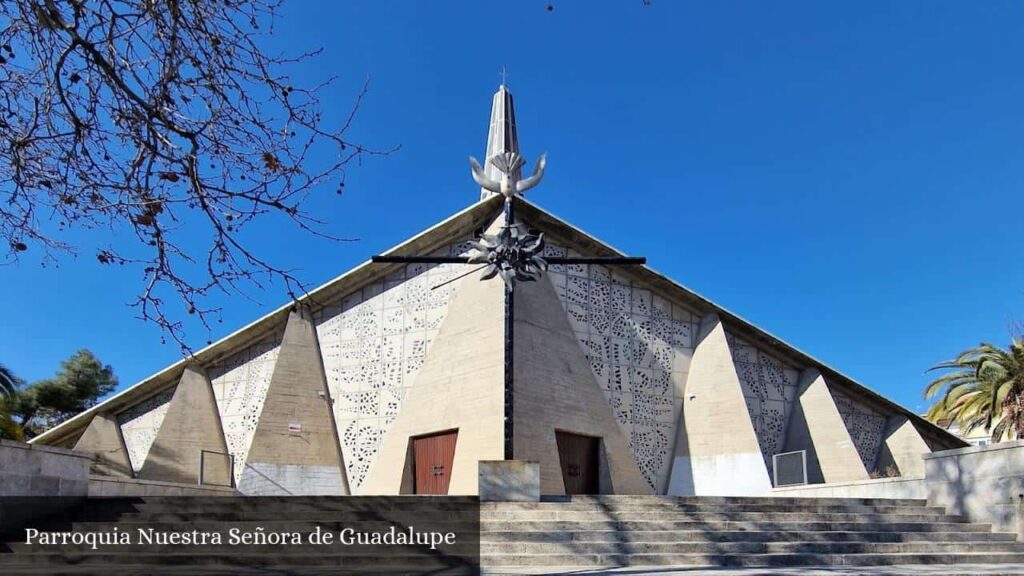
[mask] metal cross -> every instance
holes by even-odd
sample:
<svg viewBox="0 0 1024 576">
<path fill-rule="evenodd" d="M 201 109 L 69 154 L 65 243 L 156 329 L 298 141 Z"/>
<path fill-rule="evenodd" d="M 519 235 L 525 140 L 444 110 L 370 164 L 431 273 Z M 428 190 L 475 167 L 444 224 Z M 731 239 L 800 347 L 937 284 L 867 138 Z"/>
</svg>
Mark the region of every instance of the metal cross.
<svg viewBox="0 0 1024 576">
<path fill-rule="evenodd" d="M 515 222 L 513 208 L 513 198 L 538 184 L 542 177 L 546 161 L 544 154 L 540 158 L 532 176 L 522 180 L 516 179 L 515 174 L 525 162 L 517 152 L 505 152 L 488 159 L 504 175 L 499 182 L 486 176 L 476 159 L 470 158 L 474 180 L 484 188 L 504 196 L 504 223 L 497 235 L 484 235 L 472 244 L 474 249 L 469 256 L 408 256 L 376 255 L 371 258 L 375 263 L 478 264 L 482 265 L 455 278 L 457 279 L 482 269 L 481 281 L 500 276 L 505 284 L 504 313 L 505 326 L 504 341 L 505 365 L 504 392 L 505 460 L 513 460 L 513 397 L 514 289 L 517 282 L 533 282 L 541 278 L 550 265 L 588 264 L 613 265 L 633 265 L 646 263 L 646 258 L 610 256 L 543 257 L 544 235 L 523 233 Z"/>
</svg>

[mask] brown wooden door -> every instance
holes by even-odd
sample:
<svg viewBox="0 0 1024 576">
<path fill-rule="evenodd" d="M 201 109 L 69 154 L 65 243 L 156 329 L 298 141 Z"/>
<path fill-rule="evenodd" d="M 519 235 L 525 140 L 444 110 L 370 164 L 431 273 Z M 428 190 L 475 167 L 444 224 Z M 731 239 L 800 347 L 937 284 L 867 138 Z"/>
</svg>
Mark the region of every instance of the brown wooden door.
<svg viewBox="0 0 1024 576">
<path fill-rule="evenodd" d="M 418 494 L 447 495 L 449 487 L 457 437 L 457 431 L 451 431 L 413 439 L 415 485 L 413 493 Z"/>
<path fill-rule="evenodd" d="M 566 494 L 599 494 L 599 453 L 600 439 L 596 437 L 585 436 L 566 432 L 556 431 L 556 441 L 559 454 Z"/>
</svg>

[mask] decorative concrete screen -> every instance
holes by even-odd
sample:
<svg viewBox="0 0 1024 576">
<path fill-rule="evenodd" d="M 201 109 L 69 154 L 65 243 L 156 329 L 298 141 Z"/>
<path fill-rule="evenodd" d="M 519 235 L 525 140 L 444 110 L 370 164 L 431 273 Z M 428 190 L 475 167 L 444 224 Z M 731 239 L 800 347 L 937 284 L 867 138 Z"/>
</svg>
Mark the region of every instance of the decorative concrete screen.
<svg viewBox="0 0 1024 576">
<path fill-rule="evenodd" d="M 133 470 L 137 472 L 141 469 L 169 407 L 175 388 L 174 386 L 155 395 L 148 399 L 135 405 L 118 415 L 118 421 Z"/>
<path fill-rule="evenodd" d="M 455 283 L 444 284 L 465 271 L 461 265 L 410 264 L 384 279 L 366 286 L 317 314 L 315 320 L 328 383 L 334 404 L 335 417 L 350 488 L 356 494 L 379 455 L 382 440 L 399 412 L 410 387 L 414 386 L 428 348 L 446 316 L 449 303 L 454 293 Z M 464 255 L 471 249 L 467 239 L 436 251 L 434 255 Z"/>
<path fill-rule="evenodd" d="M 240 482 L 255 431 L 271 379 L 274 367 L 280 348 L 281 334 L 277 333 L 231 356 L 225 361 L 211 368 L 209 374 L 220 414 L 228 451 L 234 458 L 234 473 L 236 485 Z"/>
<path fill-rule="evenodd" d="M 874 469 L 885 426 L 886 418 L 860 403 L 853 400 L 841 392 L 831 389 L 832 396 L 864 465 L 865 469 L 870 473 Z"/>
<path fill-rule="evenodd" d="M 784 450 L 789 421 L 798 387 L 799 371 L 785 364 L 767 352 L 727 333 L 727 338 L 750 415 L 768 471 L 772 473 L 774 455 Z"/>
<path fill-rule="evenodd" d="M 567 313 L 576 336 L 619 423 L 623 428 L 636 461 L 647 482 L 656 493 L 665 493 L 671 466 L 673 445 L 682 404 L 682 393 L 699 319 L 687 309 L 675 304 L 644 286 L 631 281 L 599 265 L 552 265 L 549 270 L 549 276 Z M 579 256 L 563 247 L 548 243 L 545 256 Z"/>
</svg>

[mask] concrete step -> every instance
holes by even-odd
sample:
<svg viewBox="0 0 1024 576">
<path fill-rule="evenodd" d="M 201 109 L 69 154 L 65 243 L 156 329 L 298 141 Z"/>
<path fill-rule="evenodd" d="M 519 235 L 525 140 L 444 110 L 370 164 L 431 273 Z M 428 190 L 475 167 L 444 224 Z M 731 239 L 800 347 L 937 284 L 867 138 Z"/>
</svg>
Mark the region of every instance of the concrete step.
<svg viewBox="0 0 1024 576">
<path fill-rule="evenodd" d="M 770 528 L 761 530 L 648 530 L 638 529 L 626 531 L 610 529 L 588 530 L 511 530 L 505 531 L 483 530 L 480 535 L 482 542 L 566 542 L 571 541 L 604 542 L 636 541 L 641 542 L 725 542 L 740 541 L 763 542 L 816 541 L 833 542 L 1015 542 L 1016 534 L 984 531 L 899 531 L 783 530 Z M 390 529 L 393 523 L 386 520 L 355 523 L 347 521 L 298 522 L 287 520 L 224 523 L 216 522 L 162 522 L 144 525 L 158 532 L 186 532 L 197 530 L 202 532 L 225 531 L 235 528 L 250 532 L 261 526 L 268 532 L 284 530 L 307 534 L 319 529 L 336 533 L 345 528 L 353 528 L 366 531 Z M 80 532 L 111 532 L 116 528 L 122 532 L 143 527 L 116 522 L 76 522 L 51 529 L 70 530 Z"/>
<path fill-rule="evenodd" d="M 315 556 L 338 554 L 369 555 L 376 554 L 381 555 L 382 547 L 378 545 L 340 544 L 335 540 L 333 544 L 265 544 L 261 545 L 249 544 L 231 544 L 226 535 L 218 545 L 209 540 L 200 546 L 168 544 L 140 544 L 136 542 L 114 546 L 103 546 L 95 550 L 88 544 L 63 544 L 59 547 L 21 542 L 8 543 L 9 553 L 0 553 L 0 561 L 9 556 L 36 555 L 53 555 L 58 554 L 55 550 L 59 548 L 59 554 L 98 554 L 131 556 L 159 554 L 164 555 L 174 555 L 191 554 L 199 550 L 202 554 L 251 554 L 258 550 L 270 557 Z M 478 549 L 474 543 L 439 546 L 438 551 L 429 553 L 449 554 L 475 555 Z M 302 535 L 304 542 L 308 542 L 306 535 Z"/>
<path fill-rule="evenodd" d="M 777 511 L 838 513 L 848 512 L 935 514 L 943 514 L 943 508 L 911 505 L 863 504 L 854 503 L 842 504 L 802 503 L 781 499 L 768 503 L 746 502 L 715 502 L 683 501 L 673 498 L 599 502 L 593 501 L 496 503 L 492 502 L 480 503 L 480 509 L 485 512 L 495 511 L 562 510 L 604 510 L 623 511 L 668 510 L 764 512 Z M 334 499 L 319 501 L 306 499 L 265 501 L 261 498 L 242 498 L 207 500 L 198 502 L 184 501 L 175 498 L 125 499 L 112 499 L 101 506 L 108 509 L 115 502 L 142 511 L 158 511 L 173 510 L 182 512 L 208 510 L 214 511 L 259 509 L 264 510 L 343 510 L 422 509 L 422 500 L 404 499 L 385 508 L 361 502 L 361 498 L 346 501 Z M 443 506 L 439 504 L 432 509 L 458 508 L 453 504 Z"/>
<path fill-rule="evenodd" d="M 844 505 L 832 504 L 792 504 L 782 500 L 774 504 L 741 503 L 717 504 L 667 501 L 667 502 L 634 503 L 628 502 L 619 503 L 571 502 L 562 503 L 552 502 L 514 502 L 504 503 L 485 502 L 480 504 L 481 511 L 487 513 L 494 511 L 537 511 L 550 510 L 573 511 L 612 511 L 619 512 L 672 510 L 687 511 L 775 512 L 838 513 L 899 513 L 922 514 L 942 514 L 946 512 L 942 507 L 865 505 L 857 504 Z M 151 509 L 147 503 L 144 509 Z"/>
<path fill-rule="evenodd" d="M 706 553 L 682 554 L 641 553 L 637 554 L 599 554 L 576 552 L 559 554 L 486 554 L 481 557 L 481 564 L 489 567 L 512 566 L 522 567 L 541 566 L 607 567 L 622 566 L 746 566 L 750 567 L 783 566 L 879 566 L 913 564 L 942 565 L 1024 563 L 1024 553 L 1012 552 L 827 554 L 797 553 L 710 554 Z M 442 567 L 450 567 L 459 560 L 452 556 L 422 554 L 382 558 L 378 551 L 364 555 L 342 554 L 313 554 L 289 556 L 282 561 L 277 555 L 236 553 L 144 554 L 73 553 L 61 554 L 0 554 L 0 565 L 4 573 L 18 573 L 12 566 L 62 566 L 67 565 L 90 566 L 146 565 L 157 566 L 210 566 L 231 567 L 262 566 L 272 568 L 279 565 L 304 566 L 366 567 L 376 569 L 391 566 L 416 566 L 419 573 Z"/>
<path fill-rule="evenodd" d="M 893 506 L 928 506 L 925 499 L 851 498 L 828 498 L 798 497 L 790 498 L 768 497 L 699 496 L 663 496 L 641 495 L 573 495 L 571 496 L 542 496 L 542 502 L 586 502 L 607 504 L 614 503 L 674 502 L 683 503 L 726 504 L 777 504 L 786 503 L 804 505 L 870 505 Z"/>
<path fill-rule="evenodd" d="M 576 531 L 517 531 L 489 531 L 481 534 L 481 543 L 519 542 L 523 543 L 536 542 L 564 543 L 577 541 L 582 542 L 619 542 L 625 539 L 637 542 L 862 542 L 898 543 L 905 542 L 1016 542 L 1016 534 L 1001 532 L 888 532 L 869 531 L 865 532 L 849 531 L 718 531 L 690 530 L 660 531 L 631 530 L 626 532 L 614 530 Z"/>
<path fill-rule="evenodd" d="M 578 541 L 545 543 L 537 542 L 486 542 L 481 544 L 481 553 L 488 555 L 549 554 L 566 554 L 578 552 L 603 555 L 626 554 L 851 554 L 869 553 L 884 554 L 907 553 L 974 553 L 987 552 L 1024 553 L 1024 545 L 1013 542 L 916 542 L 904 543 L 832 542 L 640 542 L 628 539 L 618 542 L 596 542 Z"/>
<path fill-rule="evenodd" d="M 416 573 L 428 573 L 433 570 L 461 565 L 474 566 L 455 556 L 433 553 L 382 556 L 379 548 L 364 554 L 331 554 L 325 553 L 288 555 L 282 563 L 280 555 L 261 553 L 173 553 L 133 553 L 121 554 L 99 553 L 77 553 L 55 554 L 50 553 L 0 554 L 0 574 L 20 574 L 16 566 L 34 567 L 43 566 L 93 566 L 113 570 L 122 565 L 165 567 L 170 566 L 215 566 L 219 568 L 218 574 L 230 574 L 229 567 L 265 567 L 272 570 L 271 574 L 291 573 L 279 571 L 279 566 L 330 566 L 336 568 L 359 567 L 371 573 L 393 567 L 416 568 Z M 97 570 L 97 574 L 110 572 Z"/>
<path fill-rule="evenodd" d="M 760 504 L 779 505 L 783 503 L 790 505 L 833 506 L 927 506 L 926 500 L 898 498 L 791 498 L 728 496 L 660 496 L 638 495 L 575 495 L 571 496 L 544 496 L 541 504 L 558 503 L 641 504 L 687 503 L 717 505 L 741 505 Z M 93 501 L 121 501 L 139 503 L 162 503 L 173 502 L 184 505 L 190 504 L 201 505 L 246 500 L 259 501 L 261 506 L 277 503 L 295 504 L 308 503 L 320 505 L 335 503 L 351 504 L 351 496 L 262 496 L 255 498 L 231 496 L 112 496 L 103 498 L 92 498 Z M 378 509 L 382 504 L 400 505 L 404 502 L 416 502 L 428 498 L 434 500 L 432 506 L 456 505 L 455 500 L 475 500 L 475 496 L 358 496 L 359 504 Z M 519 505 L 515 503 L 504 503 L 501 505 Z M 522 505 L 537 505 L 527 502 Z"/>
<path fill-rule="evenodd" d="M 829 513 L 775 512 L 713 512 L 657 511 L 611 513 L 592 511 L 543 511 L 496 511 L 479 514 L 482 522 L 529 522 L 533 521 L 552 522 L 627 522 L 651 520 L 663 521 L 728 522 L 752 522 L 756 523 L 777 522 L 826 522 L 830 523 L 853 522 L 883 523 L 960 522 L 964 520 L 962 516 L 926 514 Z M 246 510 L 196 511 L 142 511 L 119 514 L 119 520 L 126 523 L 138 523 L 188 521 L 218 521 L 222 522 L 272 520 L 299 515 L 304 519 L 315 521 L 326 521 L 344 519 L 355 521 L 368 520 L 389 516 L 388 511 L 336 511 L 313 509 L 307 511 L 286 513 L 276 510 L 251 509 Z M 465 513 L 456 511 L 418 512 L 417 517 L 432 520 L 465 519 Z M 105 512 L 99 511 L 95 513 L 85 512 L 78 516 L 84 520 L 102 520 L 111 517 Z M 391 511 L 390 516 L 402 517 L 403 512 Z"/>
<path fill-rule="evenodd" d="M 922 532 L 986 532 L 991 530 L 990 524 L 955 522 L 806 522 L 706 521 L 627 521 L 623 522 L 609 521 L 526 521 L 509 520 L 505 521 L 481 521 L 481 532 L 525 530 L 544 531 L 599 530 L 701 530 L 710 531 L 764 530 L 800 532 L 805 531 L 853 531 L 860 532 L 869 531 Z"/>
<path fill-rule="evenodd" d="M 869 554 L 591 554 L 580 552 L 569 554 L 490 554 L 482 556 L 483 565 L 491 567 L 514 566 L 520 567 L 541 566 L 586 567 L 649 566 L 691 566 L 710 567 L 733 566 L 741 567 L 798 566 L 883 566 L 909 564 L 945 565 L 966 564 L 996 564 L 1024 562 L 1024 553 L 967 553 L 949 554 L 943 553 Z"/>
<path fill-rule="evenodd" d="M 407 525 L 385 518 L 376 520 L 352 521 L 345 519 L 336 519 L 329 521 L 298 521 L 284 519 L 230 522 L 208 521 L 169 521 L 146 523 L 126 523 L 121 521 L 56 523 L 52 526 L 40 527 L 46 531 L 111 532 L 116 528 L 121 532 L 130 532 L 134 535 L 137 530 L 152 528 L 154 532 L 189 532 L 196 530 L 203 532 L 219 531 L 225 533 L 232 528 L 237 528 L 241 531 L 254 531 L 261 526 L 267 532 L 296 532 L 302 534 L 310 533 L 319 528 L 323 531 L 339 532 L 347 527 L 358 531 L 387 530 L 394 526 L 400 531 Z M 467 527 L 467 522 L 435 522 L 431 522 L 432 529 L 437 529 Z"/>
<path fill-rule="evenodd" d="M 127 513 L 117 516 L 118 521 L 125 524 L 145 524 L 171 522 L 238 522 L 277 521 L 282 519 L 299 517 L 303 520 L 317 522 L 343 520 L 355 522 L 378 520 L 382 518 L 389 518 L 397 521 L 408 520 L 413 517 L 411 512 L 389 511 L 374 512 L 368 511 L 311 511 L 298 514 L 287 514 L 277 511 L 262 512 L 258 510 L 244 512 L 233 511 L 217 512 L 189 512 Z M 467 520 L 467 513 L 455 511 L 417 512 L 415 518 L 437 522 Z M 84 521 L 102 521 L 111 519 L 109 515 L 84 513 L 76 517 Z"/>
<path fill-rule="evenodd" d="M 535 503 L 482 503 L 479 511 L 482 558 L 486 566 L 552 567 L 671 566 L 883 566 L 899 564 L 977 564 L 1024 563 L 1024 545 L 1015 543 L 1016 534 L 992 533 L 988 524 L 972 523 L 919 500 L 856 499 L 612 496 L 551 497 Z M 76 549 L 29 546 L 14 540 L 0 556 L 0 574 L 18 574 L 17 566 L 69 567 L 76 564 L 97 569 L 105 565 L 178 566 L 180 570 L 211 566 L 278 570 L 283 566 L 334 566 L 380 572 L 391 566 L 416 566 L 419 572 L 450 567 L 460 559 L 446 554 L 464 551 L 458 547 L 435 553 L 380 558 L 380 547 L 284 546 L 231 546 L 226 535 L 231 528 L 308 533 L 318 528 L 335 533 L 341 529 L 386 530 L 417 512 L 415 518 L 465 528 L 467 519 L 457 511 L 475 498 L 434 498 L 434 510 L 424 511 L 424 498 L 308 497 L 239 498 L 211 497 L 112 498 L 89 502 L 72 516 L 42 529 L 108 532 L 151 528 L 161 532 L 220 531 L 225 544 L 205 547 L 200 551 L 176 545 L 131 545 L 91 552 L 85 544 Z"/>
<path fill-rule="evenodd" d="M 961 516 L 952 515 L 918 514 L 842 513 L 816 513 L 781 511 L 775 512 L 692 511 L 666 511 L 614 512 L 584 510 L 570 511 L 549 510 L 529 511 L 514 511 L 497 510 L 481 512 L 481 521 L 501 521 L 505 520 L 524 521 L 601 521 L 684 520 L 707 521 L 800 522 L 851 522 L 855 521 L 884 523 L 889 522 L 960 522 L 966 520 Z"/>
</svg>

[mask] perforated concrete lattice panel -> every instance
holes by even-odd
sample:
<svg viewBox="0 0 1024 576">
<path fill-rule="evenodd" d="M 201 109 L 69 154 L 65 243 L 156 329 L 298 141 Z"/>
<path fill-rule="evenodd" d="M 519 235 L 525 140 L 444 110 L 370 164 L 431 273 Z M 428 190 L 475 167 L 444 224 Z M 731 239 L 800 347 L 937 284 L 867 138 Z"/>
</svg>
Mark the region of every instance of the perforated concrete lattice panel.
<svg viewBox="0 0 1024 576">
<path fill-rule="evenodd" d="M 236 484 L 240 481 L 241 476 L 271 378 L 280 347 L 280 331 L 232 355 L 226 360 L 211 368 L 209 372 L 222 423 L 228 451 L 234 458 L 234 472 Z"/>
<path fill-rule="evenodd" d="M 653 291 L 603 266 L 595 265 L 552 265 L 548 273 L 580 344 L 617 420 L 626 432 L 630 448 L 645 479 L 656 493 L 665 493 L 672 462 L 672 453 L 688 365 L 693 353 L 693 340 L 699 320 L 687 309 L 675 304 Z M 545 256 L 580 256 L 575 252 L 549 242 L 545 249 Z"/>
<path fill-rule="evenodd" d="M 788 424 L 798 387 L 799 372 L 763 350 L 727 332 L 727 338 L 737 374 L 739 378 L 750 415 L 769 473 L 773 470 L 773 456 L 784 449 Z"/>
<path fill-rule="evenodd" d="M 468 271 L 463 264 L 411 264 L 390 275 L 348 295 L 336 305 L 325 308 L 315 318 L 327 379 L 334 405 L 335 417 L 350 486 L 354 492 L 358 490 L 378 456 L 382 440 L 396 417 L 423 363 L 428 348 L 446 315 L 454 290 L 453 277 Z M 435 255 L 464 255 L 470 250 L 468 238 L 434 252 Z"/>
<path fill-rule="evenodd" d="M 864 465 L 865 469 L 870 473 L 874 469 L 885 426 L 886 418 L 862 404 L 851 399 L 846 394 L 832 389 L 832 396 Z"/>
<path fill-rule="evenodd" d="M 175 387 L 173 386 L 137 404 L 120 413 L 117 418 L 133 470 L 137 472 L 141 469 L 151 446 L 156 437 L 165 416 L 174 393 Z"/>
</svg>

